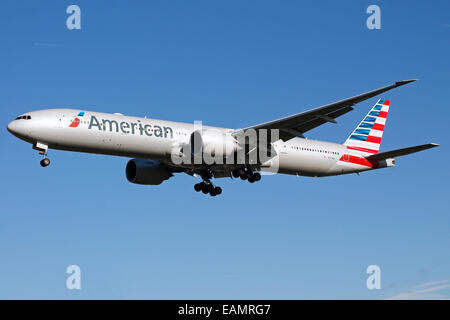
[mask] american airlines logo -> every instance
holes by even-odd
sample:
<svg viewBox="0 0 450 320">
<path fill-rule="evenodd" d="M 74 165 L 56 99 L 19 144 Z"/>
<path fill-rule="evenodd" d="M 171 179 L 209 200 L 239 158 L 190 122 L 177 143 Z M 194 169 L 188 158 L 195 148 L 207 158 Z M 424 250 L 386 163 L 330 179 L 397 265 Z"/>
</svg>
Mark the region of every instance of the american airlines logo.
<svg viewBox="0 0 450 320">
<path fill-rule="evenodd" d="M 131 122 L 123 121 L 119 122 L 115 120 L 105 119 L 98 119 L 92 114 L 90 119 L 88 129 L 93 129 L 97 128 L 99 131 L 120 132 L 125 134 L 142 135 L 158 137 L 165 138 L 173 138 L 173 130 L 171 127 L 167 126 L 152 125 L 147 123 L 143 123 L 139 120 L 136 122 Z M 80 120 L 78 117 L 84 116 L 84 112 L 80 112 L 77 116 L 71 123 L 68 127 L 78 127 Z"/>
<path fill-rule="evenodd" d="M 80 112 L 77 116 L 71 123 L 69 126 L 70 127 L 77 128 L 80 123 L 80 119 L 77 117 L 81 117 L 84 116 L 84 112 Z"/>
</svg>

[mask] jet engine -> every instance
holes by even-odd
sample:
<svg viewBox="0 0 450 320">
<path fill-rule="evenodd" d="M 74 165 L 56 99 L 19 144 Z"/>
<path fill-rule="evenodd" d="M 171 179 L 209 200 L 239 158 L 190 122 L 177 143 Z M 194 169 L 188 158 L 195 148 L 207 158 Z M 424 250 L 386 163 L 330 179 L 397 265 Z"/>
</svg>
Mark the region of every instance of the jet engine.
<svg viewBox="0 0 450 320">
<path fill-rule="evenodd" d="M 166 166 L 157 161 L 150 160 L 144 159 L 132 159 L 127 163 L 126 168 L 126 176 L 128 181 L 132 183 L 146 185 L 159 185 L 165 180 L 169 179 L 173 174 L 168 170 Z"/>
<path fill-rule="evenodd" d="M 238 147 L 237 141 L 230 135 L 220 131 L 216 130 L 208 129 L 203 130 L 199 130 L 195 131 L 191 134 L 190 141 L 190 151 L 192 156 L 198 156 L 202 154 L 209 157 L 216 158 L 225 158 L 232 155 L 233 153 L 237 151 Z"/>
</svg>

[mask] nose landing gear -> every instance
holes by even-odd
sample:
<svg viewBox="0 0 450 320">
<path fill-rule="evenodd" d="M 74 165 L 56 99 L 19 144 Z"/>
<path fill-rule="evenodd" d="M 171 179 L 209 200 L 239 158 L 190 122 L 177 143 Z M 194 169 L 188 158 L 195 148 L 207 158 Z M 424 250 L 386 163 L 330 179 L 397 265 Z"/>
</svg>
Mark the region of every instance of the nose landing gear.
<svg viewBox="0 0 450 320">
<path fill-rule="evenodd" d="M 50 159 L 45 157 L 45 158 L 40 161 L 40 165 L 43 167 L 47 167 L 50 163 Z"/>
<path fill-rule="evenodd" d="M 40 161 L 40 165 L 43 167 L 48 167 L 46 166 L 50 165 L 50 160 L 51 159 L 47 158 L 47 154 L 48 146 L 45 144 L 37 142 L 37 143 L 33 145 L 33 149 L 34 149 L 39 151 L 39 154 L 43 155 L 43 159 Z"/>
</svg>

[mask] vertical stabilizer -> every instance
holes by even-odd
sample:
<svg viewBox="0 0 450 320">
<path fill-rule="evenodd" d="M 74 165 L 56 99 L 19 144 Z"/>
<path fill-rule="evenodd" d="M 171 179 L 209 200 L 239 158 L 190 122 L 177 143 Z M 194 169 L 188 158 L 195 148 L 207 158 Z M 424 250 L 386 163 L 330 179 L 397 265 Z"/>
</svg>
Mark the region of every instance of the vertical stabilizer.
<svg viewBox="0 0 450 320">
<path fill-rule="evenodd" d="M 344 143 L 348 147 L 346 149 L 358 151 L 365 155 L 378 154 L 385 126 L 390 104 L 390 100 L 380 99 L 373 107 L 367 115 Z"/>
</svg>

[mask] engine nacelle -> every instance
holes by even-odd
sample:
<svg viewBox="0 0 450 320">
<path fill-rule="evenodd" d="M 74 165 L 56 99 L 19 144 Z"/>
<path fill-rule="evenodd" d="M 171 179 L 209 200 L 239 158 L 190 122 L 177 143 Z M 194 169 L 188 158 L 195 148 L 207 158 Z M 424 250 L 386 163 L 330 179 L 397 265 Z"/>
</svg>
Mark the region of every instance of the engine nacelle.
<svg viewBox="0 0 450 320">
<path fill-rule="evenodd" d="M 225 158 L 232 155 L 238 148 L 237 142 L 232 136 L 220 131 L 211 129 L 207 129 L 203 130 L 199 130 L 195 131 L 191 134 L 190 141 L 190 149 L 191 155 L 196 156 L 202 154 L 206 156 L 218 158 Z"/>
<path fill-rule="evenodd" d="M 173 174 L 163 165 L 160 162 L 151 160 L 143 159 L 132 159 L 127 163 L 126 168 L 126 176 L 128 181 L 132 183 L 146 185 L 159 185 L 165 180 L 169 179 Z"/>
</svg>

